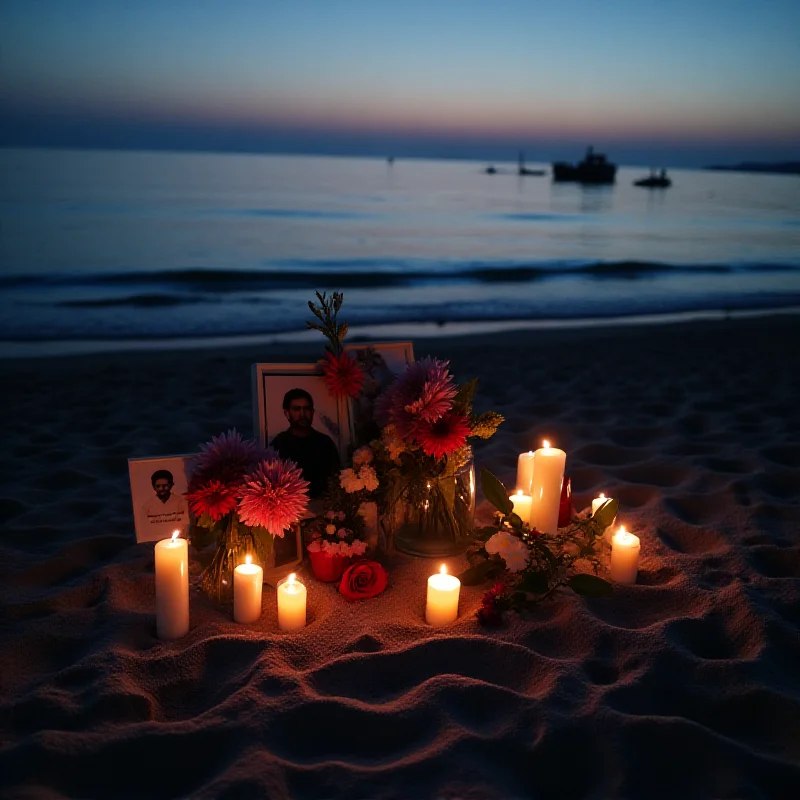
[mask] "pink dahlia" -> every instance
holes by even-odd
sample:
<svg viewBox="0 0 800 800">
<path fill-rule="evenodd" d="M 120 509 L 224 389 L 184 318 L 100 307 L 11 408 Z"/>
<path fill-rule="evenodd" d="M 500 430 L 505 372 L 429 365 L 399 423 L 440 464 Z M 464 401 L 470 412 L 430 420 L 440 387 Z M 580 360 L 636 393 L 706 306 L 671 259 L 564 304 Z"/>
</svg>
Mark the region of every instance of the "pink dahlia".
<svg viewBox="0 0 800 800">
<path fill-rule="evenodd" d="M 191 483 L 187 492 L 186 497 L 193 514 L 198 517 L 207 513 L 215 523 L 235 509 L 237 504 L 236 488 L 231 485 L 227 485 L 216 479 L 212 479 L 205 483 Z"/>
<path fill-rule="evenodd" d="M 449 362 L 431 358 L 425 358 L 408 366 L 405 372 L 396 379 L 376 401 L 376 415 L 381 425 L 394 424 L 401 439 L 413 436 L 419 424 L 435 422 L 452 408 L 452 401 L 457 393 L 457 388 L 448 370 Z"/>
<path fill-rule="evenodd" d="M 466 441 L 471 430 L 466 416 L 455 412 L 449 411 L 434 422 L 421 423 L 417 428 L 415 439 L 426 454 L 437 459 L 451 454 L 466 445 Z"/>
<path fill-rule="evenodd" d="M 245 474 L 258 464 L 267 454 L 254 440 L 244 438 L 234 429 L 217 437 L 212 437 L 212 441 L 201 446 L 201 453 L 196 457 L 192 480 L 198 483 L 204 483 L 213 479 L 229 485 L 238 485 L 243 479 Z"/>
<path fill-rule="evenodd" d="M 239 518 L 246 525 L 263 527 L 271 534 L 282 537 L 284 532 L 307 508 L 309 482 L 303 479 L 301 470 L 294 462 L 277 458 L 262 461 L 247 477 L 240 490 Z"/>
<path fill-rule="evenodd" d="M 364 380 L 364 374 L 355 361 L 347 352 L 342 352 L 338 357 L 327 351 L 323 363 L 322 361 L 323 377 L 330 394 L 336 397 L 349 397 L 356 399 L 360 396 Z"/>
</svg>

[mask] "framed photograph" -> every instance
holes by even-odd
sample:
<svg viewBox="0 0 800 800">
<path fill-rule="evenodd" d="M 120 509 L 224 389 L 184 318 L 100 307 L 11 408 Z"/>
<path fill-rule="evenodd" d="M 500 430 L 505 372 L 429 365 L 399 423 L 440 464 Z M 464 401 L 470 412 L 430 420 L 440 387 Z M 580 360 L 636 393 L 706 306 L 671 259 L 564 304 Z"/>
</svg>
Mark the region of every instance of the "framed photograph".
<svg viewBox="0 0 800 800">
<path fill-rule="evenodd" d="M 191 471 L 191 465 L 194 455 L 177 455 L 160 457 L 128 459 L 136 538 L 137 542 L 156 541 L 170 537 L 177 528 L 183 537 L 188 536 L 191 522 L 188 506 L 185 496 Z"/>
<path fill-rule="evenodd" d="M 252 365 L 252 382 L 256 438 L 262 445 L 274 447 L 281 456 L 296 462 L 311 485 L 309 492 L 312 500 L 323 494 L 329 480 L 347 460 L 350 441 L 346 405 L 328 393 L 318 364 L 259 364 Z"/>
<path fill-rule="evenodd" d="M 409 341 L 402 342 L 367 342 L 346 344 L 345 348 L 358 362 L 365 375 L 362 393 L 358 399 L 349 401 L 355 434 L 359 441 L 369 441 L 380 436 L 380 431 L 374 419 L 373 406 L 376 397 L 400 374 L 414 361 L 413 343 Z"/>
</svg>

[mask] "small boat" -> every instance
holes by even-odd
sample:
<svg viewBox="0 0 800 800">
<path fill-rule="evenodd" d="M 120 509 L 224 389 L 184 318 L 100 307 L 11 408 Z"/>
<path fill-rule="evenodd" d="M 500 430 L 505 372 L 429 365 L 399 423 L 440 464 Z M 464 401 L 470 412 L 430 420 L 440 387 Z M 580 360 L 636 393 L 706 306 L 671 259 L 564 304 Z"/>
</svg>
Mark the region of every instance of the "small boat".
<svg viewBox="0 0 800 800">
<path fill-rule="evenodd" d="M 672 182 L 670 178 L 667 177 L 666 170 L 662 169 L 658 175 L 652 169 L 650 176 L 633 182 L 635 186 L 650 188 L 666 188 L 670 186 Z"/>
<path fill-rule="evenodd" d="M 518 157 L 518 175 L 523 176 L 542 176 L 546 174 L 546 170 L 536 169 L 530 169 L 525 166 L 524 155 L 521 151 Z"/>
<path fill-rule="evenodd" d="M 492 175 L 497 174 L 497 169 L 492 165 L 489 166 L 485 168 L 485 174 L 489 174 Z"/>
<path fill-rule="evenodd" d="M 593 152 L 593 148 L 590 146 L 584 159 L 577 164 L 566 162 L 553 162 L 553 180 L 559 182 L 575 182 L 591 184 L 612 184 L 615 180 L 617 165 L 607 160 L 605 155 Z"/>
</svg>

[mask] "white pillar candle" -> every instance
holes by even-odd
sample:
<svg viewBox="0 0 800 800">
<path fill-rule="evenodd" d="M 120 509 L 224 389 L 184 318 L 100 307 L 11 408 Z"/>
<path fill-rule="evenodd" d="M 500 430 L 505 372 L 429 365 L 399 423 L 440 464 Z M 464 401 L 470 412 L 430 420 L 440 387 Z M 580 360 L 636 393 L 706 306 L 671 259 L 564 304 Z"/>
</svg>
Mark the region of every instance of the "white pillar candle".
<svg viewBox="0 0 800 800">
<path fill-rule="evenodd" d="M 598 498 L 593 499 L 591 506 L 592 511 L 592 515 L 610 498 L 606 498 L 602 492 Z"/>
<path fill-rule="evenodd" d="M 180 531 L 176 530 L 170 539 L 161 540 L 155 544 L 155 580 L 157 636 L 161 639 L 177 639 L 187 634 L 189 628 L 188 542 L 183 538 L 178 538 Z"/>
<path fill-rule="evenodd" d="M 557 528 L 566 455 L 564 451 L 557 448 L 551 448 L 548 441 L 544 441 L 543 448 L 537 449 L 534 454 L 532 489 L 532 504 L 530 516 L 530 526 L 543 533 L 552 534 L 557 533 Z"/>
<path fill-rule="evenodd" d="M 516 486 L 517 490 L 521 491 L 525 494 L 530 494 L 533 475 L 534 461 L 534 454 L 532 450 L 527 452 L 519 454 Z"/>
<path fill-rule="evenodd" d="M 277 585 L 277 598 L 278 620 L 279 629 L 283 631 L 294 631 L 304 627 L 306 623 L 306 607 L 307 591 L 305 586 L 296 579 L 296 575 L 292 573 L 287 578 L 280 581 Z"/>
<path fill-rule="evenodd" d="M 530 523 L 531 505 L 531 496 L 528 494 L 524 494 L 520 489 L 514 494 L 509 497 L 514 506 L 513 513 L 515 513 L 521 518 L 524 523 Z"/>
<path fill-rule="evenodd" d="M 613 535 L 610 568 L 611 579 L 616 583 L 625 584 L 635 584 L 637 576 L 640 550 L 640 539 L 626 530 L 622 525 L 617 532 Z"/>
<path fill-rule="evenodd" d="M 432 626 L 440 626 L 450 624 L 456 621 L 458 614 L 458 606 L 461 583 L 457 577 L 446 573 L 446 568 L 443 564 L 439 572 L 429 577 L 428 582 L 426 608 L 426 622 Z"/>
<path fill-rule="evenodd" d="M 606 502 L 613 498 L 608 498 L 602 493 L 600 493 L 599 497 L 592 500 L 592 515 Z M 616 520 L 616 516 L 609 526 L 607 526 L 603 534 L 603 539 L 611 546 L 614 530 L 613 526 Z"/>
<path fill-rule="evenodd" d="M 234 594 L 233 617 L 236 622 L 243 623 L 252 623 L 260 618 L 262 609 L 263 570 L 261 566 L 252 563 L 251 555 L 247 555 L 245 564 L 238 565 L 234 571 Z"/>
</svg>

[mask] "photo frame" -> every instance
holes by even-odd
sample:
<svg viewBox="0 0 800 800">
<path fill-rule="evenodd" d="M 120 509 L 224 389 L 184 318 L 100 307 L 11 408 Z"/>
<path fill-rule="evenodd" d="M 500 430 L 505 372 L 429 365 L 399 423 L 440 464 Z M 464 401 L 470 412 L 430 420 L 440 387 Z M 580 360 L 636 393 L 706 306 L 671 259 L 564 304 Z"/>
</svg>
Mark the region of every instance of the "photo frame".
<svg viewBox="0 0 800 800">
<path fill-rule="evenodd" d="M 189 535 L 191 523 L 190 513 L 185 496 L 191 474 L 193 454 L 153 457 L 129 458 L 128 463 L 136 538 L 137 543 L 155 541 L 170 537 L 176 529 L 181 531 L 182 538 Z"/>
<path fill-rule="evenodd" d="M 369 370 L 371 364 L 365 362 L 369 351 L 371 351 L 382 359 L 386 367 L 392 375 L 396 376 L 404 371 L 408 365 L 414 363 L 414 350 L 412 341 L 400 341 L 398 342 L 357 342 L 345 344 L 344 349 L 360 362 L 362 366 L 366 366 L 368 376 L 382 383 L 377 372 L 374 376 Z M 385 388 L 382 384 L 380 388 Z"/>
<path fill-rule="evenodd" d="M 192 467 L 196 454 L 179 455 L 133 458 L 128 459 L 135 528 L 137 543 L 158 541 L 170 537 L 176 529 L 181 530 L 181 536 L 191 540 L 196 521 L 184 498 L 191 477 Z M 301 526 L 295 523 L 282 537 L 276 537 L 274 541 L 274 566 L 264 568 L 264 582 L 273 584 L 303 560 L 303 548 Z M 165 501 L 156 494 L 156 485 L 162 490 L 162 495 L 169 487 L 169 497 Z M 173 483 L 167 488 L 168 479 L 163 475 L 165 471 L 171 475 Z M 203 561 L 202 555 L 198 555 L 198 560 Z M 170 498 L 181 498 L 182 502 Z"/>
</svg>

